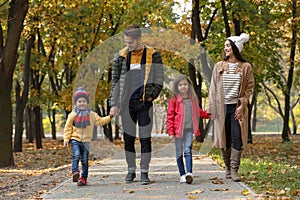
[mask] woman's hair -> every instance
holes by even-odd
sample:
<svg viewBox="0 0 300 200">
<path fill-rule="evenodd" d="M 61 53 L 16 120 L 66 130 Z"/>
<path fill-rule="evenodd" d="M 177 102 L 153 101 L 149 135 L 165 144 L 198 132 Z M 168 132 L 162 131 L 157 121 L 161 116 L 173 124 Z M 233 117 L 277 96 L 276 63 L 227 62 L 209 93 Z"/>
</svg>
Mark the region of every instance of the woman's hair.
<svg viewBox="0 0 300 200">
<path fill-rule="evenodd" d="M 180 93 L 178 89 L 179 82 L 183 80 L 187 80 L 189 86 L 188 91 L 188 93 L 187 91 L 189 97 L 197 101 L 198 101 L 198 99 L 196 93 L 195 93 L 192 81 L 187 76 L 183 74 L 179 74 L 181 75 L 178 75 L 175 79 L 173 83 L 172 92 L 172 97 L 175 97 Z"/>
<path fill-rule="evenodd" d="M 243 57 L 239 51 L 239 50 L 235 44 L 234 43 L 234 42 L 229 39 L 226 40 L 229 41 L 232 49 L 233 53 L 238 60 L 243 62 L 247 62 Z M 229 56 L 225 56 L 224 59 L 224 61 L 227 61 L 229 58 Z"/>
<path fill-rule="evenodd" d="M 128 26 L 124 32 L 125 36 L 130 37 L 134 39 L 138 39 L 141 38 L 141 30 L 137 24 L 130 24 L 132 25 Z"/>
</svg>

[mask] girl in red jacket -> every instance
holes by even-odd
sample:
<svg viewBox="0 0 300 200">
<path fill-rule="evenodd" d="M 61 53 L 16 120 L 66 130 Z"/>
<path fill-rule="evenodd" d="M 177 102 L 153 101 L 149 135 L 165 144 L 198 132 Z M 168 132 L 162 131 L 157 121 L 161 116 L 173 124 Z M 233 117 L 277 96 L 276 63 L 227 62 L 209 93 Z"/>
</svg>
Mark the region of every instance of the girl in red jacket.
<svg viewBox="0 0 300 200">
<path fill-rule="evenodd" d="M 199 117 L 205 118 L 209 118 L 208 113 L 199 107 L 198 99 L 193 88 L 191 80 L 185 75 L 180 74 L 175 78 L 172 89 L 173 95 L 169 101 L 168 105 L 167 120 L 167 131 L 169 136 L 171 140 L 175 139 L 176 159 L 180 175 L 180 183 L 186 183 L 191 184 L 193 180 L 192 167 L 192 150 L 193 134 L 199 137 L 200 133 L 198 126 L 199 121 Z M 186 171 L 183 161 L 183 154 L 185 158 Z"/>
</svg>

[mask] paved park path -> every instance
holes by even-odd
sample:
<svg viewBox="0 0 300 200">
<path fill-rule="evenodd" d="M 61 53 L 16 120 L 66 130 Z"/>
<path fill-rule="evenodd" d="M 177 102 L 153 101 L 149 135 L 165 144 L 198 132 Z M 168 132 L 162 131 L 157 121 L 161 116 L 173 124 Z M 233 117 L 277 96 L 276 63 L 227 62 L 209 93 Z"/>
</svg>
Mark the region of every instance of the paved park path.
<svg viewBox="0 0 300 200">
<path fill-rule="evenodd" d="M 169 143 L 158 148 L 154 146 L 154 150 L 150 166 L 150 170 L 149 177 L 152 183 L 148 185 L 141 185 L 140 181 L 140 174 L 137 170 L 137 177 L 133 183 L 127 185 L 124 181 L 127 172 L 123 149 L 119 149 L 110 159 L 104 160 L 97 164 L 90 166 L 89 171 L 88 186 L 79 187 L 69 178 L 57 187 L 42 195 L 41 198 L 45 199 L 90 199 L 109 200 L 128 199 L 132 200 L 139 199 L 157 199 L 161 200 L 166 199 L 178 199 L 182 200 L 187 199 L 212 200 L 222 199 L 223 200 L 254 199 L 255 195 L 253 191 L 241 182 L 238 183 L 224 178 L 224 172 L 219 165 L 209 157 L 199 152 L 193 152 L 193 168 L 194 180 L 192 184 L 179 183 L 179 176 L 175 158 L 175 148 L 173 143 Z M 250 193 L 245 197 L 243 193 Z"/>
</svg>

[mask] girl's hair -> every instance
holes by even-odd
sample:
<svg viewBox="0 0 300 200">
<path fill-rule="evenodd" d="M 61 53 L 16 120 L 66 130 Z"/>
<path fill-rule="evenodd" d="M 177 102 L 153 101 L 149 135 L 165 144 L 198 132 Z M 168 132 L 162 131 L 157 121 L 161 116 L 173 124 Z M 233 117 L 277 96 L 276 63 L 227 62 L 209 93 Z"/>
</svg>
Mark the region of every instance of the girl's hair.
<svg viewBox="0 0 300 200">
<path fill-rule="evenodd" d="M 188 92 L 187 92 L 189 97 L 197 101 L 198 101 L 198 99 L 196 93 L 195 93 L 192 81 L 187 76 L 183 74 L 179 74 L 181 75 L 178 75 L 175 79 L 173 83 L 172 92 L 172 97 L 175 97 L 180 93 L 178 89 L 179 82 L 183 80 L 187 80 L 187 81 L 189 85 Z"/>
<path fill-rule="evenodd" d="M 239 51 L 239 50 L 235 44 L 234 43 L 234 42 L 229 39 L 226 40 L 229 41 L 232 49 L 233 53 L 238 60 L 243 62 L 247 62 L 243 57 Z M 224 61 L 227 61 L 229 58 L 229 56 L 225 56 L 224 59 Z"/>
</svg>

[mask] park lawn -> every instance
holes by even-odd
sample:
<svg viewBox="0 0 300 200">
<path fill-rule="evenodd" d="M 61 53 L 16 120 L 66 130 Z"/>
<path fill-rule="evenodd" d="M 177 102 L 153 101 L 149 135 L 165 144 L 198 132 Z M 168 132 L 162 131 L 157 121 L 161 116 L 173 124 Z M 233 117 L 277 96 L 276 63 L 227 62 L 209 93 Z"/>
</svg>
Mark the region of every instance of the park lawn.
<svg viewBox="0 0 300 200">
<path fill-rule="evenodd" d="M 300 135 L 291 135 L 290 137 L 291 141 L 286 143 L 281 143 L 281 135 L 253 135 L 253 144 L 250 144 L 248 148 L 243 151 L 242 156 L 241 164 L 239 172 L 243 182 L 251 188 L 264 199 L 300 199 L 300 152 L 299 154 L 300 146 Z M 209 155 L 224 167 L 224 164 L 222 159 L 220 150 L 213 148 Z"/>
</svg>

